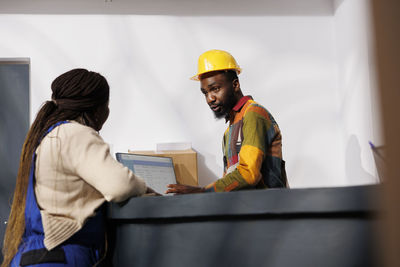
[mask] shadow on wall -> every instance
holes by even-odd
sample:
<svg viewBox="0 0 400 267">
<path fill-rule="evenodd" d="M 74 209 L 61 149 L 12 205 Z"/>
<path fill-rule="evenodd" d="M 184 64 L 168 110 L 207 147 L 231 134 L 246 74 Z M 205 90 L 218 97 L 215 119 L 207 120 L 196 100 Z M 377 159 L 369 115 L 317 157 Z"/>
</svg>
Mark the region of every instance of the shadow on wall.
<svg viewBox="0 0 400 267">
<path fill-rule="evenodd" d="M 351 135 L 347 143 L 346 150 L 345 159 L 345 169 L 346 177 L 348 184 L 354 185 L 365 184 L 378 183 L 379 181 L 378 179 L 363 169 L 361 159 L 361 149 L 360 144 L 358 139 L 355 135 Z"/>
<path fill-rule="evenodd" d="M 194 149 L 195 150 L 197 154 L 198 172 L 198 176 L 199 184 L 200 186 L 204 186 L 209 184 L 213 182 L 219 178 L 207 167 L 206 162 L 206 156 L 205 156 Z M 207 155 L 212 161 L 216 162 L 216 157 L 211 155 Z"/>
</svg>

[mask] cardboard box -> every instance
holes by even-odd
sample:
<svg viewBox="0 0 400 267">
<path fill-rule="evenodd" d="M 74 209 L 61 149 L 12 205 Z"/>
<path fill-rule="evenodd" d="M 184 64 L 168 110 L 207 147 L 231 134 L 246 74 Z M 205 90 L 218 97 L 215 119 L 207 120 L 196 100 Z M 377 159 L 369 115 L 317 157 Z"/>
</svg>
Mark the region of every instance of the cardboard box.
<svg viewBox="0 0 400 267">
<path fill-rule="evenodd" d="M 133 151 L 129 150 L 128 152 L 130 153 L 148 155 L 161 156 L 168 157 L 172 157 L 174 164 L 174 168 L 176 176 L 177 182 L 179 184 L 183 184 L 195 186 L 198 186 L 198 180 L 197 157 L 197 153 L 191 149 L 186 150 L 161 151 Z"/>
</svg>

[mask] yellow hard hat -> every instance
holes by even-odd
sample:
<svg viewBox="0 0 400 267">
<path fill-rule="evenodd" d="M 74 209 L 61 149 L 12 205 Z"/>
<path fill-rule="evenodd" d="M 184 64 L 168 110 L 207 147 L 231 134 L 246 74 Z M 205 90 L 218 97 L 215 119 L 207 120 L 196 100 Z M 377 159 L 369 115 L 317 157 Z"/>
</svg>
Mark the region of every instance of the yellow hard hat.
<svg viewBox="0 0 400 267">
<path fill-rule="evenodd" d="M 237 74 L 240 74 L 241 69 L 234 58 L 231 54 L 225 51 L 221 50 L 210 50 L 201 54 L 198 60 L 198 73 L 190 79 L 194 80 L 199 81 L 199 75 L 209 72 L 221 70 L 236 70 Z"/>
</svg>

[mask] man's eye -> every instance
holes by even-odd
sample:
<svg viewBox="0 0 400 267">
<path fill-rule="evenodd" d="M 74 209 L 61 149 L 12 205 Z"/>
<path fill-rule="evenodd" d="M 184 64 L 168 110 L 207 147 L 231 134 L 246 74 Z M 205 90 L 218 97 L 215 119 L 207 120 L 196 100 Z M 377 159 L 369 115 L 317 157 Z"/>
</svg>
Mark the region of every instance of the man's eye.
<svg viewBox="0 0 400 267">
<path fill-rule="evenodd" d="M 219 91 L 220 87 L 214 87 L 213 86 L 212 91 Z"/>
</svg>

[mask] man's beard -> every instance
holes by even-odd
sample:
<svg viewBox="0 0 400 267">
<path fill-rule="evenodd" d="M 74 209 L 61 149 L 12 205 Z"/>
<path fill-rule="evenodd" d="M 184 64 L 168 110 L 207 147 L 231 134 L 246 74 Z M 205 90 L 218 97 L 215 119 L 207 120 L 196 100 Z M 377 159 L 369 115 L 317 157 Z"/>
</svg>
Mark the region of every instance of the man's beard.
<svg viewBox="0 0 400 267">
<path fill-rule="evenodd" d="M 225 110 L 220 109 L 222 110 L 218 112 L 214 111 L 213 112 L 216 119 L 219 119 L 226 118 L 228 114 L 226 114 L 228 113 L 223 111 Z"/>
<path fill-rule="evenodd" d="M 219 111 L 213 111 L 215 118 L 218 119 L 227 118 L 229 115 L 232 109 L 236 103 L 236 100 L 234 96 L 233 91 L 227 98 L 223 105 L 222 107 L 221 105 L 221 110 Z"/>
</svg>

